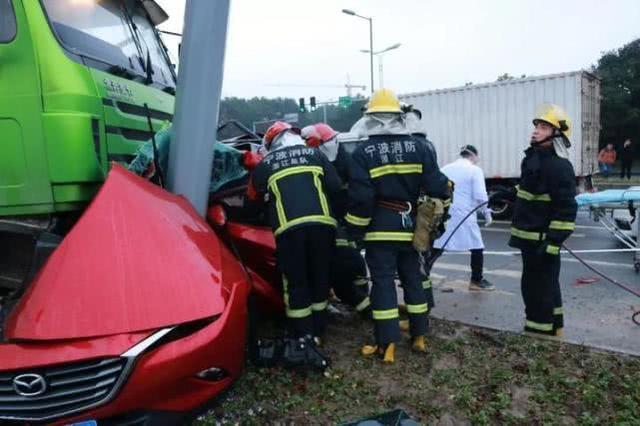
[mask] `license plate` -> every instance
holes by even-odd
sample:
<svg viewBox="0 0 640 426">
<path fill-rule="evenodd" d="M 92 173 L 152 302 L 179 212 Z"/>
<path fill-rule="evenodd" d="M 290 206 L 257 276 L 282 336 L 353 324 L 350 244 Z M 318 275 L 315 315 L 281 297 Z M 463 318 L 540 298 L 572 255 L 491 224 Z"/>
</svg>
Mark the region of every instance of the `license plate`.
<svg viewBox="0 0 640 426">
<path fill-rule="evenodd" d="M 77 422 L 67 426 L 97 426 L 97 422 L 94 420 L 87 420 L 89 421 Z"/>
</svg>

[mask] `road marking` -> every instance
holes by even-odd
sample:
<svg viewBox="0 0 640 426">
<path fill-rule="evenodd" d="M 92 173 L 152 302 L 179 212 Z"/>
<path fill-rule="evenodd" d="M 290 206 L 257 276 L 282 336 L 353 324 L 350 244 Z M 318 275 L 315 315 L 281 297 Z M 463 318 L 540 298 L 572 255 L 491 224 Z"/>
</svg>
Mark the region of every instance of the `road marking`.
<svg viewBox="0 0 640 426">
<path fill-rule="evenodd" d="M 486 291 L 473 291 L 469 290 L 469 282 L 465 280 L 455 279 L 451 280 L 444 277 L 442 279 L 434 282 L 434 287 L 441 289 L 452 289 L 456 292 L 461 292 L 473 294 L 479 294 L 483 293 L 494 294 L 500 294 L 510 296 L 515 296 L 515 293 L 503 290 L 497 288 L 493 291 L 488 292 Z"/>
<path fill-rule="evenodd" d="M 583 259 L 589 264 L 594 265 L 616 267 L 629 268 L 633 266 L 632 262 L 626 263 L 602 261 L 595 260 L 589 259 Z M 483 254 L 486 255 L 492 255 L 516 257 L 520 256 L 520 251 L 484 251 Z M 562 262 L 579 263 L 581 262 L 574 258 L 570 258 L 566 256 L 569 253 L 565 252 L 563 253 L 566 255 L 562 257 Z M 454 255 L 468 255 L 468 252 L 450 252 L 445 255 L 447 256 Z M 435 262 L 434 268 L 443 263 Z M 574 252 L 580 253 L 581 252 L 585 252 L 589 253 L 589 251 L 578 251 L 574 250 Z M 446 265 L 457 265 L 455 264 L 445 264 Z M 625 250 L 624 248 L 619 250 Z"/>
<path fill-rule="evenodd" d="M 594 225 L 576 225 L 576 229 L 586 229 L 601 230 L 605 230 L 602 226 Z M 499 224 L 511 225 L 513 223 L 511 221 L 495 220 L 492 223 Z M 484 221 L 480 220 L 477 222 L 481 223 Z"/>
<path fill-rule="evenodd" d="M 493 275 L 521 279 L 521 273 L 520 271 L 500 269 L 484 269 L 483 273 L 489 275 Z M 447 263 L 440 262 L 436 262 L 433 267 L 435 269 L 441 269 L 457 271 L 464 272 L 469 272 L 469 267 L 466 265 Z"/>
<path fill-rule="evenodd" d="M 484 232 L 490 232 L 507 233 L 511 233 L 511 229 L 499 228 L 493 228 L 489 227 L 491 228 L 482 228 L 481 231 Z M 578 233 L 571 234 L 572 239 L 573 238 L 583 238 L 587 235 Z"/>
</svg>

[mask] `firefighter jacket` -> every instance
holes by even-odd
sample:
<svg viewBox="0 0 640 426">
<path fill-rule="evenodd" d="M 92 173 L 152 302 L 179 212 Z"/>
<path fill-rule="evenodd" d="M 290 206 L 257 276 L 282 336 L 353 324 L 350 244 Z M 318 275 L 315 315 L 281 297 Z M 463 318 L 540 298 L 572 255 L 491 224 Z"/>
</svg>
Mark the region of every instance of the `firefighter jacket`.
<svg viewBox="0 0 640 426">
<path fill-rule="evenodd" d="M 341 182 L 333 166 L 326 157 L 316 148 L 310 148 L 303 145 L 296 145 L 283 148 L 270 152 L 255 169 L 251 179 L 251 184 L 258 196 L 268 193 L 268 218 L 276 237 L 287 231 L 307 225 L 322 224 L 336 227 L 336 221 L 332 216 L 330 204 L 333 196 L 340 190 Z"/>
<path fill-rule="evenodd" d="M 552 255 L 558 255 L 562 244 L 574 230 L 577 210 L 577 204 L 575 200 L 576 190 L 576 181 L 574 169 L 568 160 L 560 157 L 556 154 L 553 148 L 531 147 L 524 151 L 526 155 L 521 165 L 521 177 L 520 184 L 516 187 L 517 195 L 512 222 L 510 246 L 522 249 L 538 249 Z"/>
<path fill-rule="evenodd" d="M 360 143 L 352 155 L 348 211 L 345 218 L 351 232 L 356 238 L 364 234 L 364 241 L 385 241 L 412 242 L 415 223 L 416 204 L 420 195 L 424 194 L 445 200 L 449 198 L 448 178 L 440 172 L 433 155 L 422 142 L 408 135 L 371 135 L 368 140 Z"/>
</svg>

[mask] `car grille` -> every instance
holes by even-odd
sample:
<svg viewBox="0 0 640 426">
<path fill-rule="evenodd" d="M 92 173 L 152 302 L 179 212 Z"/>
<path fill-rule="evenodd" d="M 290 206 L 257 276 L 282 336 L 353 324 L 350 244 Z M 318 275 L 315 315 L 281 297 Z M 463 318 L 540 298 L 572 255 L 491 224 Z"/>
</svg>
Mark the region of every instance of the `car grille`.
<svg viewBox="0 0 640 426">
<path fill-rule="evenodd" d="M 0 424 L 5 424 L 2 420 L 22 420 L 39 421 L 50 420 L 88 409 L 105 402 L 113 397 L 126 377 L 130 366 L 130 361 L 126 358 L 109 358 L 96 360 L 65 364 L 43 368 L 36 368 L 22 371 L 0 372 Z M 35 396 L 21 396 L 14 387 L 14 378 L 24 374 L 36 374 L 41 376 L 46 383 L 46 389 L 42 394 Z"/>
</svg>

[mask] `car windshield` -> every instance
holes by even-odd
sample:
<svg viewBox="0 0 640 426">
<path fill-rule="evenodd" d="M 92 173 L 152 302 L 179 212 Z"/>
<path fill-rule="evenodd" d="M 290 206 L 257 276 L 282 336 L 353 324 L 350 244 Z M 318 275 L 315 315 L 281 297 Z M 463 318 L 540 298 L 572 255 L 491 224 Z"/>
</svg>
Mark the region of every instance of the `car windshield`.
<svg viewBox="0 0 640 426">
<path fill-rule="evenodd" d="M 170 65 L 157 38 L 154 27 L 150 21 L 145 10 L 137 0 L 43 0 L 48 17 L 56 33 L 66 48 L 76 54 L 89 57 L 119 68 L 125 68 L 129 73 L 146 76 L 147 49 L 149 51 L 153 70 L 152 81 L 168 86 L 174 86 Z"/>
</svg>

